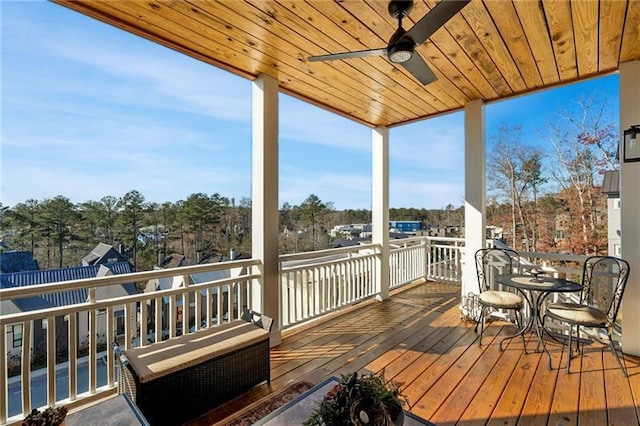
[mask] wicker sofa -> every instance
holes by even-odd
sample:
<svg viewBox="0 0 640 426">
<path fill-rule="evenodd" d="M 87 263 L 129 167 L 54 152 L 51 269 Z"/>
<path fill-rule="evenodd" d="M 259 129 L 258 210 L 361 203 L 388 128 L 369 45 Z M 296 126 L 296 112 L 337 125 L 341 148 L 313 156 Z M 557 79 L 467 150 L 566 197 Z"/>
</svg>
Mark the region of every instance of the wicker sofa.
<svg viewBox="0 0 640 426">
<path fill-rule="evenodd" d="M 244 310 L 243 319 L 164 341 L 153 345 L 122 351 L 116 343 L 112 345 L 115 351 L 118 368 L 118 392 L 127 394 L 134 401 L 151 425 L 176 425 L 195 418 L 240 395 L 250 388 L 264 381 L 270 382 L 269 335 L 273 319 L 252 311 Z"/>
</svg>

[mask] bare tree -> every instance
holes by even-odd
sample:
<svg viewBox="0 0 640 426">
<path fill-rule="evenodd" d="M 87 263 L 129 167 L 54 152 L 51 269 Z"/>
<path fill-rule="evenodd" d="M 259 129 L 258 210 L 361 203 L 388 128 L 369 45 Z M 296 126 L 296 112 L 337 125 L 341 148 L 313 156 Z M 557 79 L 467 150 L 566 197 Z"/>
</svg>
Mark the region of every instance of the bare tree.
<svg viewBox="0 0 640 426">
<path fill-rule="evenodd" d="M 520 140 L 520 125 L 510 127 L 504 124 L 499 127 L 497 134 L 493 136 L 494 146 L 489 156 L 488 167 L 488 185 L 498 200 L 502 200 L 510 204 L 511 210 L 510 214 L 512 247 L 519 248 L 519 237 L 528 252 L 536 247 L 537 199 L 541 187 L 546 181 L 542 173 L 542 153 L 539 149 L 522 144 Z"/>
<path fill-rule="evenodd" d="M 558 166 L 552 170 L 552 175 L 570 200 L 568 204 L 571 216 L 577 220 L 572 222 L 578 230 L 578 235 L 572 235 L 572 245 L 576 250 L 585 254 L 595 254 L 603 243 L 603 238 L 599 236 L 597 214 L 597 197 L 599 193 L 599 183 L 600 175 L 603 170 L 618 168 L 615 157 L 618 134 L 607 113 L 607 100 L 603 99 L 599 101 L 590 98 L 577 100 L 571 109 L 562 112 L 562 120 L 548 126 L 547 140 L 550 140 L 555 150 Z"/>
</svg>

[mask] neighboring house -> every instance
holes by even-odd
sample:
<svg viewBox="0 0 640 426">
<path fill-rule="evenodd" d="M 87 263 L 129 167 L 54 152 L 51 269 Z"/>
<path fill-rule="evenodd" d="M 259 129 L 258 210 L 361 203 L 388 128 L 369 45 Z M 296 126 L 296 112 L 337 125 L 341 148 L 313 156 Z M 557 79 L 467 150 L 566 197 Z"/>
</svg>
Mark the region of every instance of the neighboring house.
<svg viewBox="0 0 640 426">
<path fill-rule="evenodd" d="M 89 254 L 82 258 L 81 262 L 82 266 L 85 266 L 101 264 L 110 264 L 115 263 L 128 262 L 128 260 L 125 256 L 110 245 L 102 243 L 99 243 Z"/>
<path fill-rule="evenodd" d="M 192 264 L 188 258 L 181 254 L 173 253 L 163 258 L 159 259 L 160 261 L 155 269 L 165 269 L 179 267 L 187 266 Z"/>
<path fill-rule="evenodd" d="M 349 224 L 347 225 L 336 225 L 329 231 L 329 235 L 333 238 L 341 237 L 345 238 L 354 237 L 362 237 L 366 233 L 371 234 L 372 230 L 372 224 Z"/>
<path fill-rule="evenodd" d="M 12 273 L 17 272 L 38 270 L 39 266 L 37 260 L 33 258 L 32 252 L 24 251 L 10 250 L 12 251 L 0 251 L 0 273 Z"/>
<path fill-rule="evenodd" d="M 178 276 L 153 279 L 148 281 L 144 291 L 146 293 L 164 290 L 181 288 L 185 286 L 185 277 L 188 281 L 188 285 L 198 284 L 225 279 L 235 276 L 239 277 L 247 273 L 246 268 L 233 268 L 229 269 Z M 175 314 L 175 319 L 180 326 L 185 312 L 188 316 L 190 326 L 195 325 L 195 295 L 191 292 L 188 303 L 188 310 L 184 309 L 182 297 L 176 297 Z M 230 260 L 251 259 L 248 254 L 237 254 L 232 250 L 229 256 L 217 254 L 206 255 L 198 264 L 225 262 Z M 162 269 L 189 266 L 191 262 L 182 255 L 172 254 L 165 259 L 156 269 Z M 162 297 L 160 300 L 162 304 L 162 330 L 169 331 L 169 307 L 170 297 Z M 222 307 L 221 317 L 226 318 L 229 307 L 228 293 L 229 287 L 224 285 L 220 302 Z M 201 298 L 201 316 L 198 320 L 201 325 L 206 320 L 207 306 L 207 290 L 200 290 Z M 213 319 L 217 317 L 218 302 L 217 298 L 218 290 L 214 287 L 211 291 L 211 311 Z M 151 335 L 154 326 L 152 316 L 155 311 L 154 300 L 150 300 L 149 305 L 148 329 Z M 232 303 L 232 309 L 237 309 L 237 302 L 234 296 Z"/>
<path fill-rule="evenodd" d="M 0 274 L 0 288 L 8 288 L 29 286 L 97 277 L 101 276 L 127 274 L 132 272 L 129 262 L 112 263 L 107 266 L 103 265 L 80 266 L 71 268 L 5 273 Z M 83 303 L 88 301 L 88 293 L 86 289 L 65 291 L 12 300 L 0 300 L 0 308 L 3 314 L 18 313 Z M 41 321 L 35 321 L 32 325 L 32 345 L 34 357 L 46 355 L 46 325 Z M 96 299 L 98 300 L 135 294 L 136 290 L 134 283 L 97 288 Z M 8 327 L 6 334 L 7 348 L 10 356 L 19 354 L 22 346 L 22 324 L 16 324 Z M 66 352 L 68 339 L 67 325 L 63 317 L 56 317 L 56 347 L 58 352 Z M 77 314 L 78 344 L 80 348 L 88 342 L 88 311 Z M 118 334 L 122 334 L 124 327 L 123 308 L 117 305 L 114 309 L 116 320 L 116 330 Z M 105 339 L 106 321 L 98 319 L 98 334 Z"/>
<path fill-rule="evenodd" d="M 604 175 L 602 188 L 601 192 L 607 196 L 607 218 L 608 240 L 608 254 L 614 256 L 620 257 L 622 255 L 621 250 L 621 218 L 620 181 L 619 170 L 606 171 Z"/>
</svg>

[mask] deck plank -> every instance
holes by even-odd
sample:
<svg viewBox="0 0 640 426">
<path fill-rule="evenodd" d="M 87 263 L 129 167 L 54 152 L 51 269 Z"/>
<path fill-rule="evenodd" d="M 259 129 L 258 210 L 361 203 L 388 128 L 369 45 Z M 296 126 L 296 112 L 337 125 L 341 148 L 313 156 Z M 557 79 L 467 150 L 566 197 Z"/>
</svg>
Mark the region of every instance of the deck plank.
<svg viewBox="0 0 640 426">
<path fill-rule="evenodd" d="M 489 425 L 513 425 L 517 424 L 535 373 L 540 361 L 540 353 L 531 353 L 520 357 L 515 367 L 488 422 Z"/>
<path fill-rule="evenodd" d="M 605 349 L 604 356 L 604 372 L 605 388 L 607 391 L 607 410 L 608 424 L 612 426 L 620 426 L 634 423 L 638 421 L 637 405 L 633 399 L 630 381 L 623 380 L 623 374 L 618 365 L 613 355 L 608 349 Z"/>
<path fill-rule="evenodd" d="M 326 318 L 283 333 L 282 344 L 271 350 L 272 382 L 255 387 L 240 397 L 191 422 L 188 426 L 204 426 L 220 422 L 237 411 L 285 387 L 293 381 L 305 380 L 317 383 L 327 377 L 355 371 L 384 372 L 387 379 L 403 382 L 402 390 L 410 402 L 409 410 L 440 425 L 456 424 L 466 426 L 493 424 L 560 425 L 606 424 L 615 425 L 640 425 L 640 359 L 626 355 L 624 359 L 630 374 L 629 378 L 624 377 L 609 350 L 596 344 L 588 346 L 583 358 L 577 357 L 571 363 L 571 375 L 565 372 L 567 352 L 563 345 L 553 342 L 546 343 L 553 361 L 553 368 L 549 370 L 547 354 L 532 352 L 538 339 L 532 334 L 527 334 L 529 354 L 523 354 L 521 339 L 509 340 L 502 352 L 498 346 L 501 339 L 513 333 L 513 327 L 502 321 L 495 321 L 488 324 L 483 337 L 483 346 L 479 346 L 473 323 L 461 320 L 459 309 L 459 285 L 428 282 L 409 286 L 399 291 L 393 291 L 390 299 L 383 302 L 363 302 L 342 312 L 329 314 Z"/>
<path fill-rule="evenodd" d="M 599 384 L 604 383 L 603 356 L 603 352 L 601 347 L 585 347 L 583 348 L 582 361 L 582 366 L 580 386 L 580 413 L 578 419 L 578 424 L 582 426 L 594 426 L 608 424 L 605 394 L 605 388 Z"/>
</svg>

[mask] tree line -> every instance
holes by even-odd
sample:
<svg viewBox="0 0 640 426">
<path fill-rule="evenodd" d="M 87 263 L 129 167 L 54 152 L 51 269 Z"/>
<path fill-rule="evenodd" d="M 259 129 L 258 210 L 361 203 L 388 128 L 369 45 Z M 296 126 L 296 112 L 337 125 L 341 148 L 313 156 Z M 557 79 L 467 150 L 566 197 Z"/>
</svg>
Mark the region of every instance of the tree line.
<svg viewBox="0 0 640 426">
<path fill-rule="evenodd" d="M 147 202 L 143 194 L 136 190 L 132 190 L 120 197 L 106 196 L 97 201 L 89 201 L 75 204 L 62 195 L 43 200 L 30 199 L 10 207 L 0 205 L 0 226 L 3 241 L 10 249 L 31 251 L 43 269 L 74 266 L 100 242 L 110 245 L 124 252 L 136 270 L 150 270 L 164 256 L 173 253 L 181 254 L 195 262 L 211 254 L 245 253 L 251 254 L 251 200 L 247 198 L 236 200 L 216 193 L 209 195 L 201 193 L 190 194 L 185 200 L 163 203 Z M 371 223 L 371 211 L 366 209 L 335 210 L 332 202 L 322 200 L 312 193 L 299 205 L 284 203 L 280 211 L 280 254 L 329 248 L 333 242 L 328 231 L 337 224 Z M 410 208 L 390 209 L 391 217 L 397 220 L 421 220 L 426 225 L 436 226 L 454 219 L 457 225 L 462 223 L 462 208 L 455 209 L 450 205 L 442 210 L 433 210 Z"/>
</svg>

